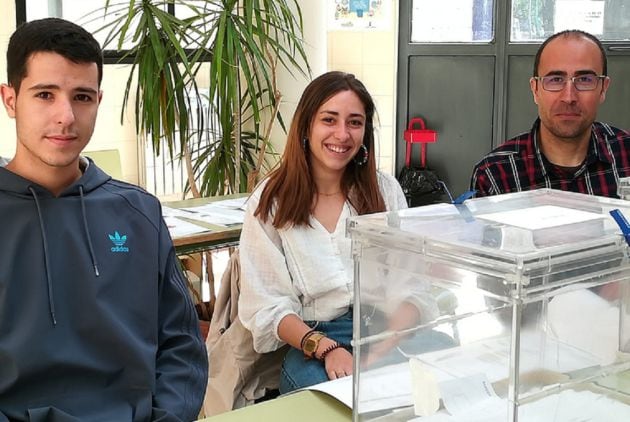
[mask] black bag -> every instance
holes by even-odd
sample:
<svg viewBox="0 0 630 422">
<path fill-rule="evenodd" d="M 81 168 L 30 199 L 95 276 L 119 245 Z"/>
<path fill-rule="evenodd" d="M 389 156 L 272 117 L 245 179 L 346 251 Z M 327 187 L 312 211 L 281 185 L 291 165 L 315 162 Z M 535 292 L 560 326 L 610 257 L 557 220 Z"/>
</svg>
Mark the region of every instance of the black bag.
<svg viewBox="0 0 630 422">
<path fill-rule="evenodd" d="M 417 206 L 430 204 L 438 202 L 443 202 L 446 198 L 443 184 L 440 183 L 438 175 L 433 171 L 426 167 L 426 144 L 436 142 L 437 140 L 437 132 L 426 129 L 423 118 L 413 118 L 409 123 L 408 128 L 403 135 L 406 142 L 406 148 L 405 167 L 403 167 L 398 178 L 399 182 L 406 197 L 409 206 Z M 413 143 L 420 143 L 421 146 L 420 167 L 415 167 L 411 166 L 411 153 Z M 415 124 L 420 125 L 420 129 L 414 129 Z"/>
<path fill-rule="evenodd" d="M 443 186 L 439 183 L 439 179 L 434 171 L 423 168 L 415 167 L 403 167 L 399 176 L 399 182 L 402 188 L 404 194 L 408 197 L 414 197 L 427 194 L 436 193 L 443 193 Z"/>
</svg>

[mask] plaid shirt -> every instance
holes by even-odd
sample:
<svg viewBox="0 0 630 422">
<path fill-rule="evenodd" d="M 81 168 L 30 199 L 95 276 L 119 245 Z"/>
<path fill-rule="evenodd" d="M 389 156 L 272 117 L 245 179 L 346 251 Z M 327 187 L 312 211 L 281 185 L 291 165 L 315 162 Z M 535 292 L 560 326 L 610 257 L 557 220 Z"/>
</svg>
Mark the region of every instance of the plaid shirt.
<svg viewBox="0 0 630 422">
<path fill-rule="evenodd" d="M 573 171 L 557 166 L 548 161 L 541 151 L 537 142 L 540 119 L 535 122 L 531 131 L 509 140 L 492 151 L 475 165 L 471 180 L 471 189 L 477 190 L 476 197 L 543 188 L 549 188 L 617 198 L 617 186 L 619 178 L 630 177 L 630 133 L 599 122 L 593 122 L 591 139 L 586 158 L 583 164 Z"/>
</svg>

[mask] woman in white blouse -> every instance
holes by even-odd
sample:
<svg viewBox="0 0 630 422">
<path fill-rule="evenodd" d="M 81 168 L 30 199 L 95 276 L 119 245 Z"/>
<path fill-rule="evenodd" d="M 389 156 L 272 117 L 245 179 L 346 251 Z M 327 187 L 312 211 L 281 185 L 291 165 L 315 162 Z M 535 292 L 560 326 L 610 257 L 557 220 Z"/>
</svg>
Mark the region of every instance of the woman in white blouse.
<svg viewBox="0 0 630 422">
<path fill-rule="evenodd" d="M 345 236 L 345 222 L 348 216 L 406 208 L 406 201 L 398 182 L 391 176 L 376 171 L 373 121 L 375 112 L 373 100 L 363 84 L 352 75 L 340 72 L 329 72 L 315 79 L 306 87 L 293 118 L 284 153 L 279 166 L 256 189 L 249 201 L 240 241 L 241 283 L 239 315 L 244 326 L 252 332 L 256 351 L 263 353 L 275 350 L 287 343 L 292 346 L 283 364 L 280 385 L 280 393 L 352 374 L 352 355 L 348 345 L 352 337 L 353 269 L 350 240 Z"/>
</svg>

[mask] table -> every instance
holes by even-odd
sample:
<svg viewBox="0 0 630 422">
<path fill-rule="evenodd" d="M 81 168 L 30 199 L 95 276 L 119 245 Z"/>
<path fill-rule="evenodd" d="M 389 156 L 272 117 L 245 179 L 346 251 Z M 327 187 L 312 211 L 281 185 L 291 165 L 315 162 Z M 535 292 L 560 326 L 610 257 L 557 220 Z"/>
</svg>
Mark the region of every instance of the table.
<svg viewBox="0 0 630 422">
<path fill-rule="evenodd" d="M 214 307 L 215 295 L 212 256 L 210 252 L 217 249 L 223 249 L 237 246 L 239 242 L 242 225 L 233 225 L 228 227 L 216 225 L 205 222 L 192 219 L 186 219 L 195 224 L 209 229 L 209 231 L 178 237 L 173 237 L 173 242 L 176 254 L 180 256 L 199 253 L 201 257 L 200 280 L 200 284 L 198 288 L 194 288 L 199 292 L 201 298 L 205 297 L 209 297 L 210 309 Z M 176 201 L 165 202 L 161 205 L 173 208 L 183 208 L 199 206 L 228 199 L 233 199 L 247 197 L 249 193 L 240 193 L 238 194 L 226 195 L 204 198 L 198 198 Z M 209 292 L 204 293 L 204 286 L 209 286 Z"/>
<path fill-rule="evenodd" d="M 195 224 L 203 227 L 207 227 L 210 231 L 187 236 L 173 238 L 173 243 L 178 255 L 189 254 L 236 246 L 238 245 L 241 231 L 241 225 L 227 227 L 215 225 L 203 222 L 194 221 Z M 245 197 L 250 194 L 245 193 L 228 195 L 206 198 L 198 198 L 178 201 L 166 202 L 162 205 L 174 208 L 179 208 L 199 206 L 218 201 Z"/>
<path fill-rule="evenodd" d="M 318 391 L 304 390 L 285 396 L 204 419 L 203 422 L 249 422 L 254 421 L 293 422 L 297 421 L 304 422 L 346 422 L 352 420 L 352 413 L 350 409 L 339 401 L 324 393 Z"/>
</svg>

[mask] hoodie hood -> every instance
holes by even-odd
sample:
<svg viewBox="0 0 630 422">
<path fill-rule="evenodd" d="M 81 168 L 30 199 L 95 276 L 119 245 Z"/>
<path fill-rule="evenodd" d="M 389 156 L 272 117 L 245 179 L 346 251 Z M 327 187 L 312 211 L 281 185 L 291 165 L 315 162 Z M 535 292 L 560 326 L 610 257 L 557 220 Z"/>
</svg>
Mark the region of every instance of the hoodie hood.
<svg viewBox="0 0 630 422">
<path fill-rule="evenodd" d="M 98 265 L 88 224 L 84 196 L 109 181 L 111 177 L 98 168 L 90 158 L 80 157 L 80 166 L 83 173 L 81 177 L 66 189 L 55 199 L 53 194 L 47 189 L 4 168 L 0 168 L 0 191 L 24 198 L 32 198 L 37 211 L 38 221 L 41 231 L 42 245 L 44 253 L 44 263 L 50 315 L 53 325 L 57 324 L 55 312 L 54 290 L 49 255 L 49 244 L 45 221 L 42 209 L 41 200 L 45 199 L 56 200 L 63 200 L 68 197 L 76 196 L 80 197 L 80 203 L 83 227 L 85 234 L 86 247 L 89 251 L 95 276 L 99 276 Z"/>
<path fill-rule="evenodd" d="M 80 164 L 83 174 L 79 179 L 62 191 L 59 197 L 75 196 L 79 196 L 82 187 L 84 195 L 96 189 L 112 178 L 94 164 L 93 160 L 87 157 L 80 157 Z M 18 175 L 8 170 L 4 166 L 0 168 L 0 191 L 8 192 L 17 195 L 33 196 L 32 188 L 40 198 L 49 197 L 53 197 L 52 193 L 42 186 Z"/>
</svg>

